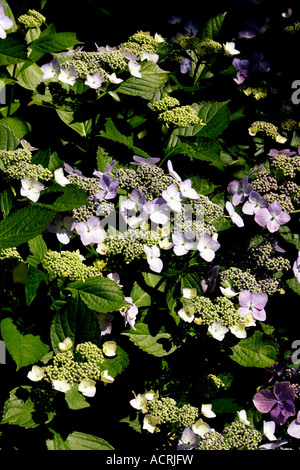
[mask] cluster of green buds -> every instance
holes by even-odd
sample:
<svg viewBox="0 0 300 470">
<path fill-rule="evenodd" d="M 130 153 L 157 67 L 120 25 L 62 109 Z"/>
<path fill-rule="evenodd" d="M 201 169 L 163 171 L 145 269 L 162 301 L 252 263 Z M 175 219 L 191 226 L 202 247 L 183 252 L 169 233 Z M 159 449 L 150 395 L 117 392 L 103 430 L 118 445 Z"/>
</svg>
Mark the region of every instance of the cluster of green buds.
<svg viewBox="0 0 300 470">
<path fill-rule="evenodd" d="M 125 263 L 129 263 L 136 259 L 140 259 L 145 256 L 144 245 L 151 247 L 159 244 L 161 237 L 159 233 L 151 230 L 142 231 L 144 230 L 134 229 L 136 230 L 128 230 L 124 233 L 109 237 L 106 238 L 104 244 L 103 248 L 105 251 L 107 256 L 112 257 L 119 255 L 124 259 Z"/>
<path fill-rule="evenodd" d="M 250 426 L 238 421 L 235 421 L 230 424 L 224 428 L 223 433 L 226 442 L 231 450 L 237 449 L 252 450 L 257 450 L 258 446 L 262 439 L 262 433 Z"/>
<path fill-rule="evenodd" d="M 271 123 L 263 121 L 257 121 L 253 122 L 248 130 L 250 135 L 255 137 L 257 133 L 262 133 L 264 136 L 269 137 L 279 143 L 285 143 L 287 139 L 280 134 L 279 131 L 278 127 Z"/>
<path fill-rule="evenodd" d="M 222 45 L 218 42 L 210 38 L 206 38 L 202 39 L 195 37 L 182 36 L 178 38 L 180 44 L 184 49 L 188 50 L 192 49 L 198 56 L 204 57 L 214 55 L 221 53 L 223 49 Z"/>
<path fill-rule="evenodd" d="M 171 109 L 166 110 L 158 115 L 158 120 L 164 123 L 168 127 L 172 126 L 176 127 L 183 128 L 196 125 L 201 124 L 201 121 L 196 112 L 190 105 L 186 105 L 182 106 L 177 106 Z M 204 123 L 201 125 L 205 125 Z"/>
<path fill-rule="evenodd" d="M 258 100 L 266 98 L 268 94 L 266 88 L 258 87 L 248 87 L 243 90 L 243 91 L 246 96 L 253 96 L 258 102 Z"/>
<path fill-rule="evenodd" d="M 22 262 L 23 260 L 16 247 L 12 247 L 8 248 L 5 248 L 0 250 L 0 261 L 9 260 L 15 260 L 19 262 Z"/>
<path fill-rule="evenodd" d="M 84 395 L 90 397 L 94 396 L 96 392 L 96 382 L 102 380 L 105 384 L 114 382 L 114 378 L 109 375 L 107 369 L 104 369 L 103 364 L 105 360 L 105 356 L 112 357 L 116 355 L 117 344 L 113 341 L 108 341 L 103 344 L 101 349 L 90 341 L 77 344 L 74 348 L 72 339 L 68 337 L 58 344 L 60 351 L 53 358 L 52 364 L 41 367 L 34 365 L 31 370 L 27 375 L 29 379 L 35 382 L 43 380 L 51 384 L 54 389 L 65 393 L 72 389 L 74 385 L 78 385 L 78 390 Z"/>
<path fill-rule="evenodd" d="M 83 263 L 85 258 L 80 254 L 79 250 L 73 251 L 64 251 L 60 252 L 56 251 L 48 250 L 44 258 L 43 263 L 44 267 L 54 279 L 55 277 L 62 278 L 67 278 L 73 281 L 83 281 L 88 278 L 96 276 L 102 276 L 102 272 L 98 267 L 94 266 L 88 266 Z"/>
<path fill-rule="evenodd" d="M 186 404 L 181 407 L 177 406 L 176 401 L 169 397 L 164 397 L 160 398 L 157 398 L 150 401 L 147 404 L 148 413 L 157 419 L 157 425 L 160 426 L 164 424 L 171 425 L 177 429 L 181 430 L 187 427 L 192 426 L 197 419 L 199 412 L 198 408 L 190 405 L 191 404 Z"/>
<path fill-rule="evenodd" d="M 3 150 L 0 151 L 0 160 L 2 163 L 1 168 L 5 175 L 10 178 L 19 180 L 23 178 L 28 179 L 32 177 L 46 181 L 53 179 L 53 173 L 49 169 L 44 167 L 40 164 L 36 164 L 32 163 L 32 154 L 30 150 L 20 148 L 13 151 L 9 151 Z"/>
<path fill-rule="evenodd" d="M 29 9 L 27 13 L 27 14 L 20 15 L 17 22 L 23 24 L 26 29 L 34 28 L 38 28 L 39 27 L 46 21 L 46 17 L 44 16 L 39 12 L 33 9 Z"/>
</svg>

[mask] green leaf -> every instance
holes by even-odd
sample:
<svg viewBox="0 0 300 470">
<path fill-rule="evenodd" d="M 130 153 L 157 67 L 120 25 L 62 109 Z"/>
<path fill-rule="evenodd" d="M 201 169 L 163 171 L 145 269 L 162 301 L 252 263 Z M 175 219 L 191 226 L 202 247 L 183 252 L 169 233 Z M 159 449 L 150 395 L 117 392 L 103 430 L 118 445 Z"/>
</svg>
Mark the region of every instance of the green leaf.
<svg viewBox="0 0 300 470">
<path fill-rule="evenodd" d="M 92 119 L 91 119 L 84 121 L 74 121 L 74 112 L 72 111 L 68 111 L 60 109 L 56 109 L 58 115 L 62 121 L 76 132 L 82 137 L 86 137 L 90 134 L 92 123 Z"/>
<path fill-rule="evenodd" d="M 131 330 L 127 332 L 123 332 L 122 335 L 128 336 L 132 342 L 145 352 L 154 356 L 159 357 L 165 356 L 170 354 L 174 352 L 177 347 L 172 343 L 170 334 L 165 332 L 160 332 L 153 336 L 150 333 L 149 329 L 147 325 L 143 323 L 135 323 L 135 330 L 131 329 Z"/>
<path fill-rule="evenodd" d="M 34 404 L 29 396 L 25 401 L 21 399 L 16 396 L 16 392 L 19 390 L 30 392 L 31 387 L 23 386 L 11 390 L 9 399 L 5 403 L 3 413 L 3 417 L 0 424 L 8 424 L 17 425 L 23 427 L 27 429 L 34 428 L 38 426 L 34 421 L 31 414 L 35 411 Z"/>
<path fill-rule="evenodd" d="M 89 310 L 77 294 L 76 296 L 69 299 L 67 307 L 61 312 L 56 314 L 53 319 L 50 330 L 51 345 L 53 350 L 56 354 L 60 352 L 59 346 L 59 342 L 63 342 L 66 337 L 70 337 L 75 345 L 88 341 L 90 341 L 99 346 L 101 341 L 101 334 L 99 321 L 95 313 L 95 312 Z"/>
<path fill-rule="evenodd" d="M 54 436 L 53 440 L 46 440 L 47 450 L 104 450 L 108 451 L 114 449 L 108 442 L 101 438 L 93 435 L 75 431 L 68 435 L 67 439 L 64 441 L 62 437 L 57 433 L 51 429 L 50 430 Z"/>
<path fill-rule="evenodd" d="M 65 393 L 65 399 L 68 405 L 69 409 L 76 410 L 82 409 L 90 407 L 90 405 L 86 400 L 84 396 L 78 391 L 78 385 L 74 385 L 70 390 Z"/>
<path fill-rule="evenodd" d="M 23 119 L 15 117 L 6 117 L 0 120 L 0 125 L 3 125 L 9 128 L 14 134 L 18 140 L 20 140 L 28 133 L 30 129 L 28 125 Z"/>
<path fill-rule="evenodd" d="M 216 40 L 219 34 L 224 20 L 226 15 L 226 11 L 225 13 L 217 15 L 216 17 L 212 17 L 207 21 L 202 29 L 200 36 L 201 39 L 207 38 L 211 39 Z"/>
<path fill-rule="evenodd" d="M 3 124 L 0 124 L 0 150 L 14 150 L 18 147 L 19 143 L 19 140 L 13 131 L 7 126 Z"/>
<path fill-rule="evenodd" d="M 167 80 L 168 72 L 164 71 L 156 64 L 152 62 L 145 62 L 141 64 L 140 72 L 143 77 L 139 78 L 133 76 L 126 80 L 122 82 L 118 88 L 117 87 L 117 92 L 132 96 L 138 96 L 148 100 L 151 100 L 156 92 L 162 87 Z"/>
<path fill-rule="evenodd" d="M 107 358 L 106 357 L 103 363 L 101 363 L 101 369 L 104 370 L 108 370 L 108 375 L 114 378 L 122 372 L 127 367 L 129 362 L 129 358 L 127 354 L 122 348 L 117 345 L 116 352 L 116 356 Z"/>
<path fill-rule="evenodd" d="M 27 45 L 23 40 L 19 39 L 19 35 L 17 33 L 13 33 L 8 35 L 5 39 L 1 39 L 0 44 L 0 64 L 1 66 L 19 63 L 27 60 Z"/>
<path fill-rule="evenodd" d="M 39 38 L 35 40 L 30 43 L 30 47 L 33 51 L 45 54 L 45 53 L 60 52 L 73 47 L 78 44 L 82 44 L 82 42 L 78 41 L 75 33 L 71 32 L 62 32 L 56 33 L 49 29 L 42 32 Z"/>
<path fill-rule="evenodd" d="M 0 249 L 12 247 L 16 247 L 35 237 L 44 231 L 48 226 L 55 215 L 55 211 L 44 208 L 33 206 L 28 206 L 13 213 L 0 222 Z"/>
<path fill-rule="evenodd" d="M 25 286 L 25 290 L 26 302 L 27 305 L 30 305 L 36 296 L 38 288 L 42 281 L 46 279 L 46 274 L 32 266 L 29 266 L 28 273 L 28 281 Z"/>
<path fill-rule="evenodd" d="M 151 156 L 145 152 L 141 149 L 135 146 L 133 142 L 133 134 L 126 136 L 119 132 L 117 128 L 113 122 L 111 118 L 107 118 L 105 122 L 105 131 L 101 131 L 100 134 L 101 137 L 114 141 L 126 146 L 136 154 L 143 157 L 148 158 Z"/>
<path fill-rule="evenodd" d="M 277 351 L 275 343 L 268 339 L 263 342 L 263 333 L 256 331 L 250 338 L 242 339 L 238 344 L 231 348 L 233 352 L 233 356 L 230 356 L 233 360 L 242 366 L 247 367 L 252 367 L 263 368 L 272 366 L 276 362 L 277 356 Z"/>
<path fill-rule="evenodd" d="M 80 432 L 74 431 L 66 438 L 66 443 L 70 446 L 71 450 L 115 450 L 108 442 L 101 438 L 93 435 Z"/>
<path fill-rule="evenodd" d="M 222 102 L 204 101 L 197 104 L 193 104 L 193 108 L 197 111 L 198 116 L 202 121 L 203 126 L 201 124 L 183 129 L 176 130 L 177 134 L 186 136 L 195 135 L 203 137 L 207 137 L 213 139 L 219 136 L 225 129 L 228 125 L 230 121 L 230 114 L 227 105 L 228 101 Z"/>
<path fill-rule="evenodd" d="M 143 307 L 150 306 L 151 304 L 151 296 L 140 287 L 136 281 L 133 286 L 130 295 L 131 299 L 132 297 L 133 302 L 138 308 Z"/>
<path fill-rule="evenodd" d="M 94 311 L 102 313 L 113 312 L 120 309 L 127 304 L 122 291 L 118 284 L 110 279 L 99 276 L 89 278 L 84 282 L 78 281 L 68 284 L 67 289 L 74 293 L 78 293 L 81 299 L 87 307 Z"/>
<path fill-rule="evenodd" d="M 300 284 L 296 277 L 286 280 L 286 283 L 292 291 L 293 291 L 297 294 L 300 295 Z"/>
<path fill-rule="evenodd" d="M 22 335 L 14 324 L 11 318 L 6 318 L 1 321 L 1 334 L 7 349 L 16 363 L 18 371 L 22 367 L 24 367 L 33 364 L 38 361 L 48 352 L 49 348 L 47 345 L 42 342 L 39 336 L 35 336 L 31 334 Z"/>
<path fill-rule="evenodd" d="M 8 189 L 4 189 L 0 194 L 0 207 L 4 218 L 9 215 L 9 213 L 11 210 L 13 206 L 13 194 L 11 189 L 9 187 Z"/>
<path fill-rule="evenodd" d="M 85 191 L 72 184 L 69 184 L 64 187 L 57 184 L 53 184 L 48 188 L 42 191 L 39 201 L 35 204 L 38 206 L 51 209 L 52 211 L 61 212 L 66 212 L 81 206 L 88 205 L 87 196 Z M 56 194 L 60 194 L 58 198 Z M 46 199 L 49 198 L 49 201 Z"/>
<path fill-rule="evenodd" d="M 38 236 L 28 241 L 28 245 L 31 253 L 34 257 L 36 261 L 38 264 L 43 262 L 45 254 L 46 254 L 47 250 L 47 246 L 41 235 L 38 235 Z"/>
<path fill-rule="evenodd" d="M 194 142 L 183 142 L 179 148 L 181 154 L 185 154 L 191 157 L 191 158 L 207 162 L 219 169 L 222 170 L 224 169 L 224 165 L 220 158 L 220 154 L 221 146 L 215 141 L 210 139 L 202 138 L 203 139 L 198 139 Z"/>
<path fill-rule="evenodd" d="M 22 64 L 18 64 L 14 73 L 18 84 L 24 88 L 30 90 L 35 90 L 38 84 L 42 82 L 43 73 L 41 69 L 38 65 L 34 63 L 30 65 L 30 64 L 25 63 L 26 67 Z"/>
</svg>

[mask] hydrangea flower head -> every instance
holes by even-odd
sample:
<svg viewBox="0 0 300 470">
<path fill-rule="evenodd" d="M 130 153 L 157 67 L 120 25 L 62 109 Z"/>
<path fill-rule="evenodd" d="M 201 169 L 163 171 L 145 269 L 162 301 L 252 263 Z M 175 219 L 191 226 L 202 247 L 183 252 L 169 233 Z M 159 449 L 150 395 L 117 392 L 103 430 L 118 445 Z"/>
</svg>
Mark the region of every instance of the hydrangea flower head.
<svg viewBox="0 0 300 470">
<path fill-rule="evenodd" d="M 288 381 L 285 381 L 277 383 L 272 390 L 268 389 L 263 389 L 256 393 L 253 398 L 253 402 L 258 411 L 262 413 L 269 413 L 272 420 L 276 423 L 281 425 L 285 423 L 289 417 L 295 415 L 295 407 L 294 403 L 295 397 L 295 390 Z"/>
</svg>

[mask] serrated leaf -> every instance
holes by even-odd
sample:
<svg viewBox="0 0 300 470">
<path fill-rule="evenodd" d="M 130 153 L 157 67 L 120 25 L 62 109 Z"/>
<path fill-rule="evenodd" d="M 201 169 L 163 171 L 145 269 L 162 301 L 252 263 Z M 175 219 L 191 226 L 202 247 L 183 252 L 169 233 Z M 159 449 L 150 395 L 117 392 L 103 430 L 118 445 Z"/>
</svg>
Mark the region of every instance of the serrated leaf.
<svg viewBox="0 0 300 470">
<path fill-rule="evenodd" d="M 28 241 L 28 243 L 29 249 L 31 253 L 39 263 L 42 263 L 45 255 L 47 251 L 47 246 L 41 235 L 39 234 L 38 236 Z"/>
<path fill-rule="evenodd" d="M 30 43 L 30 47 L 33 51 L 45 54 L 46 53 L 56 52 L 60 52 L 81 43 L 77 38 L 75 33 L 71 32 L 55 32 L 48 30 L 50 31 L 43 31 L 39 38 L 35 40 Z"/>
<path fill-rule="evenodd" d="M 56 213 L 52 210 L 35 206 L 28 206 L 13 213 L 0 222 L 0 249 L 12 247 L 16 247 L 35 237 L 44 231 L 49 225 Z"/>
<path fill-rule="evenodd" d="M 77 295 L 69 299 L 67 307 L 62 312 L 55 315 L 52 322 L 50 330 L 50 335 L 52 348 L 55 353 L 60 353 L 59 342 L 62 342 L 66 337 L 70 337 L 72 340 L 74 345 L 88 341 L 100 346 L 101 336 L 100 325 L 96 314 L 92 311 L 90 311 Z"/>
<path fill-rule="evenodd" d="M 23 119 L 15 117 L 6 117 L 0 120 L 0 125 L 3 125 L 9 128 L 14 134 L 17 139 L 20 140 L 26 135 L 29 131 L 30 130 L 28 125 Z"/>
<path fill-rule="evenodd" d="M 32 266 L 29 266 L 28 272 L 27 277 L 28 275 L 28 282 L 25 286 L 25 290 L 26 304 L 30 305 L 36 296 L 36 295 L 38 288 L 42 281 L 46 279 L 46 274 Z"/>
<path fill-rule="evenodd" d="M 78 391 L 78 385 L 74 385 L 70 390 L 65 393 L 65 399 L 68 405 L 69 409 L 73 410 L 77 410 L 86 408 L 90 407 L 90 405 L 86 400 L 84 396 Z"/>
<path fill-rule="evenodd" d="M 287 284 L 289 288 L 297 294 L 300 295 L 300 284 L 296 277 L 286 280 L 286 284 Z"/>
<path fill-rule="evenodd" d="M 62 437 L 57 433 L 51 429 L 50 430 L 54 436 L 53 440 L 46 440 L 47 450 L 104 450 L 108 451 L 114 449 L 108 442 L 101 438 L 93 435 L 75 431 L 68 435 L 67 439 L 64 441 Z"/>
<path fill-rule="evenodd" d="M 145 352 L 154 356 L 159 357 L 165 356 L 170 354 L 174 352 L 177 348 L 172 342 L 170 334 L 165 332 L 160 332 L 154 336 L 151 335 L 149 329 L 147 325 L 143 323 L 135 323 L 135 330 L 131 329 L 131 330 L 127 332 L 123 332 L 122 335 L 128 336 L 132 342 Z"/>
<path fill-rule="evenodd" d="M 114 378 L 118 375 L 123 372 L 123 370 L 127 367 L 129 362 L 129 358 L 127 354 L 122 348 L 117 345 L 116 352 L 116 356 L 107 358 L 105 356 L 105 359 L 103 363 L 101 363 L 101 369 L 104 370 L 108 370 L 108 375 Z"/>
<path fill-rule="evenodd" d="M 225 13 L 217 15 L 217 16 L 211 18 L 207 21 L 202 29 L 200 36 L 202 40 L 203 39 L 207 38 L 215 40 L 218 36 L 220 32 L 223 23 L 226 15 L 226 11 Z"/>
<path fill-rule="evenodd" d="M 34 412 L 34 404 L 29 396 L 26 401 L 21 399 L 17 398 L 16 393 L 19 388 L 13 388 L 15 389 L 11 390 L 9 399 L 5 403 L 3 413 L 3 417 L 0 424 L 8 424 L 17 425 L 23 427 L 27 429 L 34 428 L 38 426 L 34 421 L 32 417 L 32 413 Z M 30 387 L 25 386 L 20 388 L 25 390 L 30 391 Z"/>
<path fill-rule="evenodd" d="M 74 431 L 66 438 L 66 443 L 70 446 L 71 450 L 115 450 L 108 442 L 101 438 L 93 435 L 80 432 Z"/>
<path fill-rule="evenodd" d="M 16 33 L 11 33 L 5 38 L 0 40 L 0 63 L 3 67 L 5 65 L 16 64 L 27 60 L 27 46 L 25 42 L 18 37 L 20 36 Z"/>
<path fill-rule="evenodd" d="M 141 149 L 135 146 L 133 142 L 133 134 L 129 136 L 126 136 L 119 132 L 116 126 L 111 118 L 107 118 L 105 124 L 105 131 L 101 131 L 100 134 L 101 137 L 124 145 L 134 152 L 133 153 L 146 158 L 151 156 L 145 152 Z"/>
<path fill-rule="evenodd" d="M 67 289 L 75 293 L 78 293 L 81 299 L 87 307 L 94 311 L 102 313 L 113 312 L 120 309 L 128 303 L 124 299 L 123 292 L 116 282 L 100 276 L 89 278 L 84 282 L 78 281 L 68 284 Z"/>
<path fill-rule="evenodd" d="M 7 126 L 3 124 L 0 124 L 0 150 L 15 150 L 18 146 L 20 141 L 19 140 L 13 131 Z"/>
<path fill-rule="evenodd" d="M 49 351 L 49 347 L 41 341 L 40 336 L 36 336 L 31 334 L 22 335 L 14 324 L 11 318 L 6 318 L 1 321 L 1 334 L 7 349 L 17 365 L 17 371 L 21 368 L 35 363 Z"/>
<path fill-rule="evenodd" d="M 75 185 L 69 184 L 63 187 L 57 184 L 53 184 L 48 188 L 43 191 L 39 200 L 36 204 L 38 206 L 51 209 L 53 211 L 60 212 L 64 212 L 69 211 L 81 206 L 87 205 L 88 202 L 86 192 Z M 47 198 L 50 198 L 49 202 L 48 203 Z"/>
<path fill-rule="evenodd" d="M 233 360 L 242 366 L 247 367 L 252 367 L 263 368 L 272 366 L 276 361 L 277 357 L 277 353 L 276 344 L 268 339 L 263 342 L 263 335 L 260 331 L 255 331 L 253 335 L 249 338 L 243 339 L 239 341 L 239 343 L 232 347 L 233 355 L 230 356 Z"/>
<path fill-rule="evenodd" d="M 125 94 L 132 96 L 138 96 L 148 100 L 152 99 L 157 90 L 161 88 L 167 80 L 168 72 L 163 70 L 156 64 L 152 62 L 146 62 L 141 64 L 140 72 L 143 78 L 138 78 L 133 76 L 125 81 L 123 81 L 117 89 L 117 92 Z"/>
</svg>

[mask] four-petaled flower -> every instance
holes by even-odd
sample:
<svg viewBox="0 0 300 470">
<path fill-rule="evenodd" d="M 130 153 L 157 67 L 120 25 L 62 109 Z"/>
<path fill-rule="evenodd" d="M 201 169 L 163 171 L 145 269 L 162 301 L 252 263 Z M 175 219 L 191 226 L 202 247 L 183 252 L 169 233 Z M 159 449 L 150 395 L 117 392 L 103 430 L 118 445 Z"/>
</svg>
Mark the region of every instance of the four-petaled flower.
<svg viewBox="0 0 300 470">
<path fill-rule="evenodd" d="M 182 206 L 181 201 L 183 199 L 182 194 L 178 190 L 175 185 L 176 184 L 171 184 L 166 190 L 162 191 L 162 196 L 166 202 L 169 207 L 175 212 L 179 212 Z"/>
<path fill-rule="evenodd" d="M 298 251 L 298 256 L 296 260 L 293 265 L 293 270 L 294 274 L 298 281 L 299 283 L 300 281 L 300 251 Z"/>
<path fill-rule="evenodd" d="M 69 216 L 65 216 L 63 217 L 59 214 L 57 214 L 54 219 L 48 227 L 47 230 L 51 233 L 55 233 L 57 238 L 60 242 L 64 244 L 68 244 L 70 241 L 75 223 L 75 219 Z"/>
<path fill-rule="evenodd" d="M 210 234 L 206 233 L 204 233 L 201 237 L 197 245 L 197 248 L 200 253 L 200 256 L 205 260 L 209 262 L 213 260 L 215 256 L 215 252 L 220 248 L 220 244 L 212 238 Z"/>
<path fill-rule="evenodd" d="M 174 245 L 173 248 L 174 252 L 177 256 L 181 256 L 187 254 L 188 252 L 189 251 L 193 249 L 195 244 L 194 237 L 194 233 L 192 232 L 188 232 L 184 234 L 180 232 L 176 232 L 172 234 L 172 241 Z"/>
<path fill-rule="evenodd" d="M 248 215 L 253 215 L 257 213 L 259 209 L 266 207 L 268 200 L 255 191 L 251 191 L 249 195 L 248 199 L 244 204 L 242 208 L 243 213 L 247 214 Z"/>
<path fill-rule="evenodd" d="M 105 238 L 105 230 L 101 227 L 99 218 L 95 216 L 91 216 L 87 221 L 82 221 L 75 224 L 74 227 L 80 238 L 83 245 L 88 245 L 91 243 L 102 243 Z"/>
<path fill-rule="evenodd" d="M 295 438 L 300 439 L 300 410 L 297 415 L 297 418 L 292 421 L 289 425 L 288 430 L 287 428 L 287 433 L 291 436 Z"/>
<path fill-rule="evenodd" d="M 248 291 L 242 290 L 239 295 L 239 301 L 240 307 L 238 310 L 243 317 L 250 312 L 255 320 L 264 321 L 266 318 L 266 313 L 264 308 L 268 300 L 268 295 L 263 292 L 257 293 L 253 293 Z"/>
<path fill-rule="evenodd" d="M 113 181 L 111 177 L 106 174 L 104 174 L 99 177 L 98 183 L 100 190 L 96 193 L 95 197 L 98 198 L 108 200 L 110 199 L 114 199 L 117 194 L 117 190 L 118 182 L 117 180 Z"/>
<path fill-rule="evenodd" d="M 197 446 L 200 441 L 200 437 L 194 433 L 193 429 L 191 427 L 185 428 L 182 433 L 177 445 L 177 450 L 191 450 L 195 448 Z"/>
<path fill-rule="evenodd" d="M 87 73 L 87 77 L 84 83 L 86 85 L 93 89 L 97 89 L 101 87 L 102 83 L 104 82 L 104 78 L 102 76 L 100 72 L 95 72 L 97 73 L 91 74 Z"/>
<path fill-rule="evenodd" d="M 77 72 L 74 65 L 72 64 L 67 68 L 63 68 L 63 66 L 60 70 L 60 73 L 57 79 L 63 83 L 64 83 L 68 84 L 72 86 L 74 85 L 76 80 L 78 76 Z"/>
<path fill-rule="evenodd" d="M 180 70 L 182 74 L 186 74 L 188 72 L 192 72 L 192 65 L 191 60 L 187 58 L 183 58 L 180 65 Z"/>
<path fill-rule="evenodd" d="M 289 417 L 295 415 L 295 407 L 294 403 L 295 397 L 295 390 L 288 381 L 278 382 L 274 387 L 273 390 L 267 389 L 263 389 L 256 393 L 253 398 L 253 402 L 258 411 L 262 413 L 269 413 L 272 420 L 276 423 L 281 425 L 285 423 Z"/>
<path fill-rule="evenodd" d="M 50 79 L 54 77 L 60 70 L 60 63 L 58 58 L 56 57 L 49 63 L 45 64 L 41 66 L 41 69 L 43 73 L 43 80 Z"/>
<path fill-rule="evenodd" d="M 160 258 L 160 250 L 158 246 L 154 245 L 151 247 L 144 245 L 144 251 L 146 255 L 149 266 L 152 271 L 159 273 L 161 272 L 163 267 L 163 263 L 161 259 Z"/>
<path fill-rule="evenodd" d="M 228 185 L 227 189 L 228 193 L 232 195 L 232 203 L 234 206 L 238 205 L 244 201 L 249 195 L 253 189 L 252 185 L 248 182 L 248 178 L 247 176 L 238 181 L 239 180 L 234 180 L 228 184 Z"/>
<path fill-rule="evenodd" d="M 225 205 L 227 211 L 233 223 L 239 227 L 243 227 L 244 226 L 244 222 L 242 218 L 235 210 L 233 206 L 230 201 L 227 201 Z"/>
<path fill-rule="evenodd" d="M 21 179 L 21 185 L 20 194 L 25 197 L 36 203 L 39 198 L 40 194 L 40 192 L 46 187 L 41 183 L 34 177 L 29 177 L 31 178 L 27 178 Z"/>
<path fill-rule="evenodd" d="M 0 37 L 1 39 L 5 39 L 7 35 L 6 34 L 5 30 L 12 28 L 14 23 L 13 22 L 9 17 L 5 15 L 5 13 L 3 5 L 0 5 Z"/>
<path fill-rule="evenodd" d="M 279 230 L 280 226 L 288 222 L 291 218 L 289 214 L 283 210 L 281 204 L 277 201 L 275 201 L 270 204 L 268 208 L 262 208 L 258 210 L 255 214 L 254 220 L 262 227 L 266 227 L 272 233 Z"/>
</svg>

